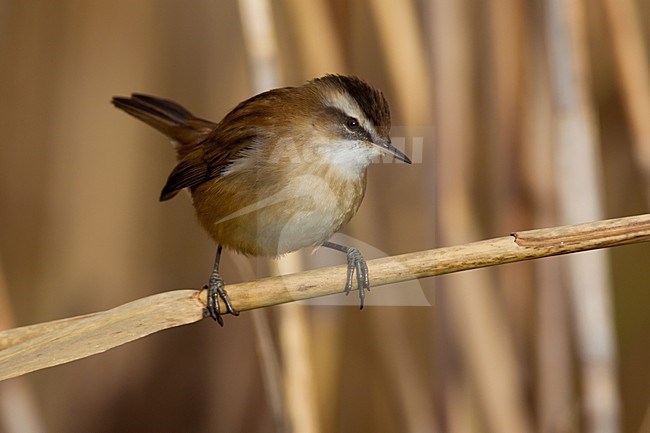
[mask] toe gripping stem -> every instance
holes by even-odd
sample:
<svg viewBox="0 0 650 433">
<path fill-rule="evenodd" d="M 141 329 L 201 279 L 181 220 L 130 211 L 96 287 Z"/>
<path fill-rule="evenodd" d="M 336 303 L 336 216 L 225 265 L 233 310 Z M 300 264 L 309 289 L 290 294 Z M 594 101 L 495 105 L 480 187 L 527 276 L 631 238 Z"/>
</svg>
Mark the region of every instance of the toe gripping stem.
<svg viewBox="0 0 650 433">
<path fill-rule="evenodd" d="M 363 309 L 364 305 L 365 295 L 366 290 L 370 292 L 370 287 L 367 263 L 358 249 L 341 245 L 328 241 L 322 244 L 322 246 L 346 253 L 348 263 L 345 290 L 347 296 L 353 288 L 354 276 L 356 272 L 357 288 L 359 292 L 360 305 L 360 309 Z"/>
<path fill-rule="evenodd" d="M 224 283 L 219 273 L 219 265 L 222 248 L 222 246 L 218 244 L 217 252 L 212 272 L 208 284 L 202 288 L 207 289 L 207 306 L 204 311 L 204 317 L 211 317 L 222 326 L 225 324 L 219 306 L 219 298 L 221 298 L 226 306 L 227 313 L 237 316 L 240 315 L 238 311 L 234 309 L 224 287 Z"/>
</svg>

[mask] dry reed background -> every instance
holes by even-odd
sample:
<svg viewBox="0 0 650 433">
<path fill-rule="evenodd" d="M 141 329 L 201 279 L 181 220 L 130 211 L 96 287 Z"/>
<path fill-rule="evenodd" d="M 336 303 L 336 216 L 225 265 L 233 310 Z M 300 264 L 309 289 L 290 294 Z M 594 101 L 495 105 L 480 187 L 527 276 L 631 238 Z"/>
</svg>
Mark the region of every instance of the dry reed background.
<svg viewBox="0 0 650 433">
<path fill-rule="evenodd" d="M 236 103 L 269 83 L 294 84 L 327 72 L 356 73 L 384 90 L 393 105 L 395 135 L 405 136 L 409 153 L 415 137 L 423 137 L 422 157 L 411 167 L 383 164 L 371 167 L 367 198 L 345 233 L 390 255 L 504 235 L 509 231 L 648 212 L 650 171 L 650 3 L 640 0 L 539 0 L 324 1 L 270 0 L 272 39 L 258 47 L 242 5 L 261 2 L 157 1 L 0 1 L 0 326 L 7 328 L 105 309 L 155 292 L 203 285 L 211 265 L 214 247 L 195 222 L 186 196 L 161 205 L 156 199 L 174 158 L 163 138 L 109 106 L 110 96 L 138 91 L 174 98 L 203 116 L 216 120 Z M 650 281 L 649 246 L 641 244 L 607 251 L 516 264 L 421 281 L 431 307 L 370 307 L 363 311 L 337 306 L 279 307 L 228 319 L 224 330 L 207 321 L 158 334 L 104 354 L 0 383 L 0 432 L 216 431 L 293 431 L 454 432 L 645 432 L 650 430 Z M 267 275 L 267 264 L 226 254 L 223 264 L 225 279 L 232 282 Z M 325 254 L 305 258 L 308 267 L 322 266 Z M 271 67 L 259 58 L 260 50 L 266 50 Z M 263 70 L 277 75 L 265 81 Z"/>
</svg>

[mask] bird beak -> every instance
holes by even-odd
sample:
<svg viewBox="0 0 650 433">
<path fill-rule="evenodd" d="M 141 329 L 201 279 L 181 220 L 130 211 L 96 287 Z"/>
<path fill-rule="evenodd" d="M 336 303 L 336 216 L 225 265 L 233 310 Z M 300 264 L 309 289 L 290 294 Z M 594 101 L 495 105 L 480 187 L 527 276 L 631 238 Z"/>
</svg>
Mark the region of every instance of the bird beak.
<svg viewBox="0 0 650 433">
<path fill-rule="evenodd" d="M 411 164 L 411 160 L 401 151 L 391 144 L 390 140 L 382 140 L 375 144 L 385 153 L 391 155 L 395 158 L 408 164 Z"/>
</svg>

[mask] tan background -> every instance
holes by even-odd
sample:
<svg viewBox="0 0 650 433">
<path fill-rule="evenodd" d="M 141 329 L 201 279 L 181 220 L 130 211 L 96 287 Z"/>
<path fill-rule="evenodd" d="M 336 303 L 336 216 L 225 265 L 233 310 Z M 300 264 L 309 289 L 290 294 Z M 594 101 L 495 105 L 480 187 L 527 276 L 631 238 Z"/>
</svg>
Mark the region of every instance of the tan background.
<svg viewBox="0 0 650 433">
<path fill-rule="evenodd" d="M 587 366 L 580 357 L 573 313 L 560 267 L 563 257 L 420 282 L 431 307 L 305 307 L 296 321 L 307 337 L 301 353 L 287 351 L 292 334 L 282 329 L 284 307 L 268 309 L 269 339 L 277 345 L 285 385 L 296 364 L 307 368 L 305 409 L 281 391 L 268 391 L 252 313 L 227 319 L 223 330 L 209 321 L 161 333 L 102 354 L 0 384 L 0 432 L 218 431 L 272 432 L 293 423 L 296 431 L 350 432 L 439 431 L 459 432 L 524 431 L 592 431 L 582 384 Z M 175 99 L 199 115 L 216 120 L 254 91 L 238 5 L 228 1 L 51 1 L 0 0 L 0 316 L 0 326 L 13 327 L 105 309 L 155 292 L 204 285 L 213 260 L 213 245 L 195 222 L 186 196 L 161 204 L 156 199 L 173 163 L 173 153 L 161 135 L 110 106 L 110 97 L 137 91 Z M 312 1 L 272 0 L 283 83 L 294 85 L 327 72 L 355 73 L 384 90 L 393 107 L 394 134 L 405 137 L 409 154 L 414 136 L 423 137 L 423 156 L 412 166 L 379 163 L 370 168 L 367 198 L 345 233 L 390 255 L 502 235 L 516 230 L 560 224 L 553 154 L 555 146 L 549 51 L 545 26 L 550 0 Z M 593 114 L 604 218 L 648 212 L 648 178 L 640 157 L 650 141 L 629 117 L 649 106 L 642 82 L 621 79 L 619 52 L 612 45 L 619 32 L 640 27 L 640 42 L 650 44 L 650 2 L 627 0 L 619 3 L 637 7 L 629 26 L 615 27 L 607 1 L 565 1 L 584 12 L 586 105 Z M 650 246 L 639 245 L 612 249 L 609 256 L 616 368 L 616 401 L 621 407 L 621 432 L 650 430 Z M 229 252 L 221 264 L 227 282 L 244 279 Z M 634 70 L 647 79 L 648 51 L 643 45 Z M 260 277 L 267 274 L 263 260 L 252 262 Z M 309 413 L 312 420 L 300 421 L 299 413 Z"/>
</svg>

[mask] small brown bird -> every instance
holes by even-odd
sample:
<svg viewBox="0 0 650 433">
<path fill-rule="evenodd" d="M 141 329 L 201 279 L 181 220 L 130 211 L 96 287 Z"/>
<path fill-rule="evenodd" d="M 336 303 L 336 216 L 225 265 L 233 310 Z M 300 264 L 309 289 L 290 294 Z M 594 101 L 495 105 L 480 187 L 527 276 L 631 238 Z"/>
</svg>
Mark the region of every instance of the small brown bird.
<svg viewBox="0 0 650 433">
<path fill-rule="evenodd" d="M 328 241 L 357 211 L 365 193 L 367 166 L 383 152 L 409 164 L 409 158 L 390 143 L 390 108 L 382 93 L 355 76 L 327 75 L 297 87 L 284 87 L 262 93 L 240 103 L 217 124 L 196 117 L 175 102 L 141 94 L 111 99 L 114 105 L 155 128 L 171 139 L 175 145 L 178 161 L 161 192 L 160 201 L 171 199 L 182 189 L 189 188 L 199 222 L 217 244 L 217 254 L 208 285 L 208 305 L 205 313 L 223 325 L 217 298 L 223 299 L 227 312 L 238 315 L 229 300 L 219 273 L 219 264 L 222 246 L 247 255 L 274 257 L 306 247 L 325 246 L 347 254 L 348 269 L 345 293 L 351 292 L 355 271 L 361 309 L 369 286 L 367 264 L 357 249 L 336 244 Z"/>
</svg>

